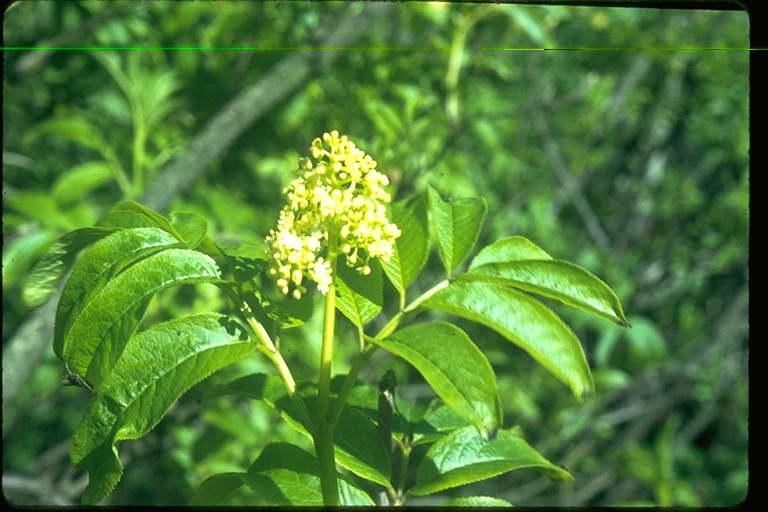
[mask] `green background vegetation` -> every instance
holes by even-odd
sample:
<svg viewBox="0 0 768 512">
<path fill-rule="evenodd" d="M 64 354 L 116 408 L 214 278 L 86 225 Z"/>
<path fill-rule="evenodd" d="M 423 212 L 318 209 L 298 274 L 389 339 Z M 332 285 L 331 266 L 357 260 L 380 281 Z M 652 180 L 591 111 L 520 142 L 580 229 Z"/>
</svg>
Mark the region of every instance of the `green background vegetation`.
<svg viewBox="0 0 768 512">
<path fill-rule="evenodd" d="M 122 51 L 4 49 L 3 100 L 3 493 L 15 504 L 69 504 L 77 501 L 88 477 L 71 466 L 67 445 L 88 401 L 85 390 L 60 386 L 63 369 L 50 348 L 53 305 L 23 292 L 35 260 L 65 231 L 91 224 L 117 200 L 133 197 L 163 211 L 186 210 L 206 216 L 213 239 L 231 245 L 259 243 L 275 223 L 293 167 L 312 139 L 333 128 L 350 136 L 389 175 L 395 197 L 404 198 L 430 184 L 450 198 L 483 196 L 490 212 L 478 248 L 505 236 L 524 235 L 552 255 L 575 262 L 601 277 L 616 291 L 633 326 L 630 331 L 554 305 L 584 344 L 598 390 L 583 406 L 545 370 L 490 330 L 458 322 L 486 353 L 499 379 L 506 426 L 520 425 L 529 444 L 576 475 L 573 483 L 551 482 L 535 472 L 517 471 L 449 494 L 498 496 L 518 505 L 616 506 L 621 505 L 726 506 L 743 501 L 748 491 L 748 368 L 749 86 L 748 17 L 745 12 L 515 5 L 204 2 L 32 2 L 15 3 L 4 15 L 4 47 L 151 47 L 159 49 Z M 109 504 L 184 504 L 205 478 L 220 471 L 243 471 L 267 443 L 286 439 L 308 446 L 262 404 L 237 400 L 197 403 L 206 385 L 269 367 L 255 356 L 192 388 L 150 435 L 120 447 L 127 471 Z M 188 312 L 227 309 L 214 287 L 190 285 L 164 292 L 151 305 L 146 324 Z M 307 327 L 287 332 L 280 345 L 300 378 L 314 378 L 322 316 L 317 311 Z M 434 396 L 416 372 L 383 352 L 361 379 L 374 385 L 388 367 L 396 369 L 403 398 L 426 401 Z M 341 322 L 335 366 L 341 372 L 357 346 L 350 324 Z M 422 281 L 425 290 L 439 279 L 442 267 L 433 253 Z M 445 498 L 410 499 L 409 504 L 437 504 Z M 247 90 L 254 94 L 227 110 Z"/>
</svg>

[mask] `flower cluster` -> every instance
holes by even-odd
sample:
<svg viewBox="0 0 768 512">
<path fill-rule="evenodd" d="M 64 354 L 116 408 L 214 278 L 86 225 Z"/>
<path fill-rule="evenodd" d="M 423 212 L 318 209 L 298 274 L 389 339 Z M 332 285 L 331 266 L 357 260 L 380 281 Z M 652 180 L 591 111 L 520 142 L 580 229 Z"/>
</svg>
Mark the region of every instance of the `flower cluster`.
<svg viewBox="0 0 768 512">
<path fill-rule="evenodd" d="M 302 284 L 306 277 L 315 282 L 321 293 L 326 294 L 332 281 L 331 261 L 340 254 L 346 255 L 347 264 L 363 274 L 370 273 L 369 259 L 376 256 L 388 261 L 392 253 L 394 240 L 401 234 L 399 228 L 386 218 L 386 205 L 392 199 L 384 188 L 388 183 L 387 177 L 375 169 L 377 163 L 345 136 L 340 136 L 336 130 L 314 140 L 310 148 L 311 158 L 301 158 L 297 172 L 299 176 L 282 192 L 288 197 L 288 204 L 280 213 L 277 229 L 271 231 L 266 240 L 272 251 L 273 260 L 269 273 L 276 278 L 278 288 L 284 293 L 299 298 L 308 291 Z"/>
</svg>

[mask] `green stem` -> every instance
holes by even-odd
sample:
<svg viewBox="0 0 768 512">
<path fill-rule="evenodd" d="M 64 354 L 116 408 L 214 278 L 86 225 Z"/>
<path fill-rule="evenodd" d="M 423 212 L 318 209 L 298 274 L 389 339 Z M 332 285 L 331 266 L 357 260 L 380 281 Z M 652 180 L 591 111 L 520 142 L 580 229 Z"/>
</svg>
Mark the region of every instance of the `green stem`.
<svg viewBox="0 0 768 512">
<path fill-rule="evenodd" d="M 380 347 L 375 342 L 383 339 L 396 330 L 399 325 L 406 315 L 411 313 L 423 302 L 449 284 L 449 280 L 443 280 L 420 296 L 410 305 L 406 308 L 404 308 L 390 319 L 375 337 L 363 336 L 370 343 L 363 351 L 354 363 L 346 377 L 338 394 L 331 416 L 334 425 L 338 420 L 342 410 L 348 396 L 354 387 L 357 378 L 364 365 L 369 361 L 372 356 Z"/>
<path fill-rule="evenodd" d="M 295 381 L 285 361 L 280 353 L 275 346 L 262 324 L 255 319 L 250 308 L 247 303 L 241 302 L 241 309 L 249 325 L 259 341 L 258 349 L 268 357 L 275 367 L 279 376 L 283 382 L 290 399 L 299 416 L 302 423 L 311 433 L 313 425 L 310 414 L 302 398 L 298 393 Z"/>
<path fill-rule="evenodd" d="M 333 342 L 335 328 L 336 270 L 336 255 L 334 251 L 336 240 L 335 234 L 331 234 L 328 245 L 329 249 L 328 257 L 333 278 L 326 295 L 324 313 L 324 321 L 321 350 L 320 370 L 318 388 L 317 428 L 313 435 L 316 454 L 318 459 L 323 500 L 325 506 L 337 506 L 341 503 L 339 498 L 333 439 L 334 419 L 329 414 L 331 372 L 332 368 Z"/>
</svg>

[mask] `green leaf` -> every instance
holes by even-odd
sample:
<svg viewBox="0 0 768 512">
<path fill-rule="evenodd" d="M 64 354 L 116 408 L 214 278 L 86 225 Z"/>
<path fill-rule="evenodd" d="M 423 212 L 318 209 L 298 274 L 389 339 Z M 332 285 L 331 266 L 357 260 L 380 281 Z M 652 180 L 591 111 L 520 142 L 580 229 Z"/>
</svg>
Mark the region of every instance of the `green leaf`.
<svg viewBox="0 0 768 512">
<path fill-rule="evenodd" d="M 444 503 L 442 506 L 471 507 L 512 507 L 511 503 L 503 499 L 485 496 L 473 496 L 467 497 L 455 498 Z"/>
<path fill-rule="evenodd" d="M 334 432 L 334 440 L 337 464 L 366 479 L 387 486 L 388 475 L 392 473 L 389 455 L 372 421 L 356 409 L 345 407 Z M 254 374 L 236 380 L 229 384 L 216 386 L 208 390 L 203 396 L 204 400 L 232 394 L 262 400 L 275 409 L 286 420 L 287 424 L 306 437 L 311 437 L 308 431 L 301 423 L 285 391 L 282 381 L 272 375 Z M 315 386 L 304 384 L 300 393 L 310 411 L 316 409 L 316 391 Z"/>
<path fill-rule="evenodd" d="M 482 281 L 463 281 L 457 280 L 433 295 L 421 304 L 426 307 L 436 309 L 460 316 L 492 328 L 527 352 L 555 376 L 568 385 L 578 399 L 592 392 L 594 387 L 588 363 L 579 340 L 557 315 L 539 301 L 517 290 L 494 283 Z"/>
<path fill-rule="evenodd" d="M 381 260 L 381 265 L 389 279 L 400 294 L 404 303 L 406 289 L 423 269 L 427 262 L 429 254 L 429 238 L 427 216 L 427 202 L 424 194 L 420 194 L 392 204 L 392 220 L 401 231 L 401 235 L 395 240 L 393 253 L 388 262 Z"/>
<path fill-rule="evenodd" d="M 166 232 L 156 228 L 137 228 L 117 231 L 96 242 L 83 256 L 75 266 L 63 290 L 56 313 L 53 345 L 56 356 L 62 358 L 65 338 L 72 325 L 84 308 L 103 288 L 109 280 L 139 259 L 162 249 L 181 246 L 177 240 Z"/>
<path fill-rule="evenodd" d="M 281 328 L 285 329 L 302 325 L 310 319 L 315 309 L 313 295 L 304 295 L 298 301 L 292 298 L 280 301 L 274 301 L 266 295 L 262 289 L 252 283 L 244 286 L 252 289 L 242 290 L 243 286 L 238 283 L 227 282 L 218 283 L 218 286 L 228 292 L 229 296 L 239 296 L 247 303 L 257 320 L 271 332 Z M 235 273 L 240 272 L 236 269 Z"/>
<path fill-rule="evenodd" d="M 502 239 L 484 248 L 474 257 L 469 266 L 469 271 L 483 264 L 531 260 L 552 260 L 553 258 L 547 253 L 524 237 L 520 236 L 515 236 Z"/>
<path fill-rule="evenodd" d="M 406 360 L 416 368 L 440 397 L 461 416 L 474 426 L 487 438 L 492 438 L 502 422 L 502 411 L 493 369 L 483 354 L 462 330 L 450 323 L 438 322 L 430 324 L 417 324 L 396 331 L 384 340 L 373 340 L 373 342 Z"/>
<path fill-rule="evenodd" d="M 66 215 L 55 200 L 48 192 L 35 190 L 21 190 L 10 194 L 4 195 L 4 207 L 8 207 L 25 217 L 38 221 L 40 225 L 50 230 L 69 231 L 76 227 L 75 223 Z"/>
<path fill-rule="evenodd" d="M 334 432 L 334 441 L 337 463 L 361 477 L 387 486 L 391 471 L 391 459 L 375 425 L 366 415 L 345 404 Z M 252 374 L 237 379 L 225 385 L 214 386 L 203 395 L 204 400 L 226 395 L 233 394 L 263 401 L 278 411 L 294 429 L 306 436 L 312 437 L 301 423 L 281 380 L 277 377 L 263 374 Z M 317 395 L 308 395 L 314 390 L 306 389 L 304 393 L 304 399 L 309 410 L 315 410 Z"/>
<path fill-rule="evenodd" d="M 441 406 L 431 411 L 427 412 L 421 420 L 415 426 L 412 433 L 411 445 L 432 443 L 441 438 L 451 431 L 468 426 L 468 422 L 453 409 L 447 406 Z"/>
<path fill-rule="evenodd" d="M 345 468 L 359 476 L 386 486 L 392 471 L 390 454 L 373 422 L 357 409 L 345 405 L 334 431 L 334 440 L 337 462 Z M 312 400 L 307 402 L 310 407 L 314 405 Z"/>
<path fill-rule="evenodd" d="M 115 445 L 116 441 L 139 438 L 150 431 L 166 413 L 173 403 L 189 388 L 212 373 L 250 353 L 255 347 L 238 324 L 219 314 L 205 313 L 180 318 L 155 325 L 131 338 L 122 355 L 90 401 L 84 417 L 73 436 L 70 453 L 74 465 L 89 471 L 89 484 L 82 497 L 83 503 L 95 503 L 110 493 L 121 477 L 122 469 Z"/>
<path fill-rule="evenodd" d="M 358 271 L 347 266 L 343 257 L 337 264 L 337 277 L 336 281 L 338 294 L 336 304 L 337 308 L 354 324 L 360 329 L 369 321 L 373 319 L 382 309 L 383 297 L 383 282 L 381 268 L 375 260 L 370 261 L 371 272 L 368 276 L 361 275 Z"/>
<path fill-rule="evenodd" d="M 150 209 L 134 201 L 128 200 L 124 200 L 115 205 L 104 218 L 96 224 L 100 226 L 124 228 L 147 227 L 156 227 L 168 232 L 181 242 L 185 242 L 184 238 L 165 217 Z"/>
<path fill-rule="evenodd" d="M 572 476 L 566 471 L 550 462 L 524 441 L 518 429 L 500 430 L 495 440 L 487 441 L 480 436 L 475 429 L 468 427 L 453 432 L 436 442 L 429 450 L 418 468 L 416 484 L 408 493 L 417 496 L 426 495 L 462 485 L 487 479 L 516 469 L 532 467 L 543 470 L 550 478 L 572 480 Z"/>
<path fill-rule="evenodd" d="M 127 341 L 137 328 L 153 294 L 168 287 L 181 284 L 211 282 L 219 280 L 219 269 L 212 259 L 200 253 L 184 249 L 167 249 L 142 259 L 114 277 L 93 297 L 73 323 L 65 338 L 62 352 L 70 370 L 84 377 L 92 387 L 97 388 L 119 359 Z"/>
<path fill-rule="evenodd" d="M 91 161 L 79 165 L 67 171 L 58 178 L 52 186 L 51 190 L 51 194 L 58 204 L 65 205 L 78 200 L 86 196 L 89 192 L 114 178 L 114 171 L 106 161 Z"/>
<path fill-rule="evenodd" d="M 22 234 L 3 246 L 2 265 L 3 290 L 16 286 L 19 282 L 26 286 L 25 277 L 33 265 L 38 266 L 35 261 L 49 251 L 56 238 L 56 234 L 47 229 L 38 229 Z"/>
<path fill-rule="evenodd" d="M 227 501 L 234 493 L 238 489 L 244 485 L 243 477 L 245 473 L 237 473 L 232 472 L 217 474 L 212 476 L 203 481 L 199 488 L 194 493 L 189 503 L 190 506 L 217 506 L 228 505 Z"/>
<path fill-rule="evenodd" d="M 32 129 L 27 136 L 33 140 L 37 140 L 43 136 L 57 136 L 77 143 L 101 153 L 105 147 L 109 146 L 100 130 L 92 123 L 84 117 L 76 116 L 62 116 L 49 119 L 40 123 Z"/>
<path fill-rule="evenodd" d="M 114 228 L 88 227 L 76 230 L 66 234 L 53 244 L 48 251 L 33 268 L 25 284 L 23 295 L 28 305 L 35 306 L 43 303 L 55 292 L 58 282 L 74 261 L 77 255 L 81 250 L 115 231 Z M 5 273 L 5 262 L 3 268 Z"/>
<path fill-rule="evenodd" d="M 284 443 L 270 443 L 265 448 L 243 477 L 248 486 L 257 493 L 264 505 L 281 506 L 323 506 L 318 464 L 316 458 L 295 445 Z M 372 499 L 363 491 L 354 487 L 343 479 L 339 479 L 338 482 L 341 505 L 375 505 Z"/>
<path fill-rule="evenodd" d="M 429 202 L 432 215 L 432 224 L 441 258 L 449 276 L 454 269 L 460 265 L 474 246 L 478 238 L 487 213 L 487 204 L 483 198 L 467 198 L 455 200 L 448 202 L 443 200 L 435 189 L 429 186 Z"/>
<path fill-rule="evenodd" d="M 171 215 L 171 221 L 173 226 L 186 243 L 189 248 L 197 248 L 206 236 L 207 230 L 207 222 L 204 218 L 197 214 L 189 212 L 173 212 Z"/>
<path fill-rule="evenodd" d="M 567 305 L 608 319 L 621 325 L 628 326 L 620 302 L 613 292 L 605 283 L 585 269 L 569 262 L 553 259 L 534 245 L 521 237 L 499 241 L 479 253 L 470 266 L 468 273 L 458 277 L 461 279 L 485 279 L 557 300 Z"/>
</svg>

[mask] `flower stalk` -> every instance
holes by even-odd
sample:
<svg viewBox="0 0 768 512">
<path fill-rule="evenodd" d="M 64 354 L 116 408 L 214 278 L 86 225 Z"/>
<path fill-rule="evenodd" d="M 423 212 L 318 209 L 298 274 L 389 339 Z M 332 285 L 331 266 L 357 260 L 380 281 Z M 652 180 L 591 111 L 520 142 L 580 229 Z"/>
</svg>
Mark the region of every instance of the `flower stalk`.
<svg viewBox="0 0 768 512">
<path fill-rule="evenodd" d="M 398 227 L 386 218 L 386 205 L 392 198 L 384 188 L 389 183 L 387 177 L 376 170 L 376 161 L 359 149 L 346 137 L 332 131 L 313 141 L 310 150 L 311 158 L 300 159 L 296 177 L 284 191 L 289 201 L 280 213 L 276 230 L 271 230 L 266 240 L 271 249 L 272 261 L 269 271 L 281 293 L 298 299 L 308 292 L 307 283 L 311 280 L 325 297 L 324 318 L 319 373 L 317 411 L 312 433 L 319 465 L 324 505 L 340 505 L 334 451 L 333 432 L 344 402 L 335 404 L 331 411 L 331 382 L 336 300 L 336 268 L 339 257 L 343 255 L 345 263 L 365 276 L 371 272 L 370 259 L 380 257 L 387 262 L 393 253 L 394 241 L 401 233 Z"/>
</svg>

